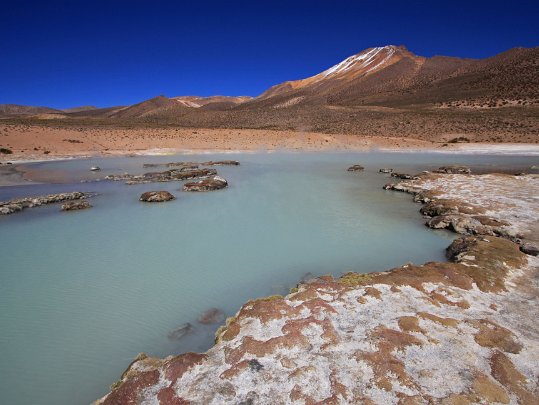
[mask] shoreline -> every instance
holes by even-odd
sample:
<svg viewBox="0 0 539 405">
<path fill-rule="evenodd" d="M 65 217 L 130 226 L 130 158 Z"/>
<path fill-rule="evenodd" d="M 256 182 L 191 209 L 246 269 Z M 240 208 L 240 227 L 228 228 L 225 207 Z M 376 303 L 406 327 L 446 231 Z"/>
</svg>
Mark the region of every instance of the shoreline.
<svg viewBox="0 0 539 405">
<path fill-rule="evenodd" d="M 34 155 L 16 156 L 7 163 L 0 160 L 0 187 L 53 183 L 31 175 L 33 171 L 26 166 L 41 163 L 102 158 L 152 157 L 161 156 L 186 156 L 220 154 L 225 155 L 240 154 L 305 153 L 309 154 L 326 153 L 357 153 L 426 154 L 469 155 L 526 156 L 539 156 L 539 144 L 508 144 L 454 144 L 450 148 L 410 147 L 397 149 L 388 147 L 378 147 L 351 149 L 344 150 L 327 148 L 323 149 L 238 149 L 234 150 L 226 149 L 186 149 L 154 148 L 136 151 L 124 150 L 63 155 L 59 154 L 55 155 L 39 156 Z M 531 167 L 532 170 L 539 169 L 539 165 Z"/>
<path fill-rule="evenodd" d="M 348 402 L 377 403 L 441 401 L 445 403 L 529 403 L 539 395 L 539 370 L 533 360 L 539 353 L 539 328 L 532 326 L 539 306 L 539 258 L 523 254 L 511 239 L 520 239 L 537 225 L 537 206 L 534 202 L 539 176 L 527 176 L 442 174 L 398 183 L 404 186 L 396 190 L 412 194 L 415 201 L 430 207 L 431 216 L 458 216 L 462 219 L 482 221 L 474 231 L 476 235 L 457 238 L 448 248 L 448 261 L 406 265 L 380 273 L 348 273 L 341 277 L 323 276 L 292 289 L 288 295 L 260 298 L 248 302 L 217 331 L 215 345 L 205 353 L 186 353 L 159 359 L 140 354 L 130 365 L 108 394 L 94 404 L 156 401 L 162 404 L 187 403 L 234 403 L 239 400 L 260 403 L 283 403 L 293 401 L 339 403 Z M 521 200 L 524 194 L 531 210 L 521 217 L 524 205 L 512 210 L 512 203 Z M 462 234 L 472 233 L 469 229 L 447 226 L 455 232 Z M 471 192 L 481 197 L 473 206 Z M 446 357 L 451 358 L 450 362 L 439 362 Z"/>
<path fill-rule="evenodd" d="M 0 162 L 24 163 L 62 159 L 150 155 L 257 152 L 313 152 L 328 151 L 357 152 L 380 151 L 404 153 L 408 152 L 443 153 L 486 153 L 539 155 L 539 143 L 445 143 L 439 140 L 429 141 L 409 137 L 403 138 L 387 136 L 368 136 L 285 130 L 178 128 L 110 128 L 88 127 L 46 127 L 35 125 L 9 125 L 0 123 L 0 146 L 9 149 L 14 153 L 0 155 Z"/>
</svg>

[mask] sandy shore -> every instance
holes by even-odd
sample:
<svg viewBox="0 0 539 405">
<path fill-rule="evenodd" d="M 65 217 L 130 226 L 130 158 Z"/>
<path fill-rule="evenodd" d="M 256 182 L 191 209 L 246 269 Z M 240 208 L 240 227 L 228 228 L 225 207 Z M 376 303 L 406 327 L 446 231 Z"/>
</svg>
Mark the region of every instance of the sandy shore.
<svg viewBox="0 0 539 405">
<path fill-rule="evenodd" d="M 408 138 L 374 137 L 343 134 L 328 134 L 309 132 L 231 129 L 145 128 L 97 127 L 63 127 L 12 125 L 0 124 L 0 147 L 12 150 L 14 154 L 0 155 L 0 162 L 28 160 L 44 160 L 73 157 L 140 154 L 163 154 L 190 151 L 238 151 L 293 150 L 318 151 L 327 150 L 358 151 L 382 149 L 387 150 L 410 151 L 417 150 L 456 151 L 469 150 L 479 152 L 492 151 L 526 153 L 539 153 L 539 144 L 444 144 Z"/>
</svg>

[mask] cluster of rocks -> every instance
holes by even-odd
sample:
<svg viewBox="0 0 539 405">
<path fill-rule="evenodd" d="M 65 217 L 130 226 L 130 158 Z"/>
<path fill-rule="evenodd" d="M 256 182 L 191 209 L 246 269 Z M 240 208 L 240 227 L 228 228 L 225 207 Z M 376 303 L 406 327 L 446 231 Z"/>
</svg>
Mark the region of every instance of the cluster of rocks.
<svg viewBox="0 0 539 405">
<path fill-rule="evenodd" d="M 117 175 L 109 175 L 105 177 L 105 179 L 115 181 L 124 181 L 128 185 L 143 184 L 155 182 L 162 182 L 181 181 L 215 175 L 217 174 L 217 170 L 204 168 L 200 169 L 192 169 L 183 167 L 178 169 L 173 169 L 161 172 L 151 172 L 140 175 L 133 175 L 128 173 Z"/>
<path fill-rule="evenodd" d="M 464 168 L 460 168 L 454 173 L 432 174 L 423 176 L 415 181 L 386 184 L 383 189 L 405 192 L 412 194 L 415 202 L 424 203 L 420 211 L 427 219 L 425 224 L 429 227 L 435 229 L 447 229 L 463 235 L 486 235 L 503 237 L 520 245 L 522 251 L 528 254 L 535 255 L 539 254 L 539 240 L 528 241 L 529 235 L 536 233 L 534 229 L 526 229 L 537 219 L 524 217 L 523 210 L 535 203 L 532 197 L 524 197 L 519 201 L 520 209 L 516 211 L 513 207 L 509 208 L 505 206 L 505 212 L 499 212 L 507 197 L 503 195 L 504 185 L 510 182 L 515 184 L 515 188 L 524 185 L 518 179 L 527 180 L 529 189 L 524 190 L 521 194 L 528 194 L 533 187 L 539 192 L 538 181 L 539 177 L 533 175 L 521 176 L 515 176 L 494 174 L 480 175 L 469 175 L 464 179 Z M 485 198 L 480 189 L 474 189 L 474 183 L 485 183 L 487 178 L 492 185 L 500 184 L 501 197 Z M 467 202 L 453 196 L 460 192 L 466 194 L 469 198 Z M 448 168 L 439 168 L 442 172 Z"/>
<path fill-rule="evenodd" d="M 63 211 L 70 211 L 86 209 L 91 208 L 92 206 L 89 201 L 85 200 L 79 200 L 75 201 L 71 201 L 64 204 L 62 204 L 61 209 Z"/>
<path fill-rule="evenodd" d="M 67 193 L 61 193 L 42 196 L 19 198 L 3 202 L 0 202 L 0 214 L 5 215 L 11 214 L 15 212 L 22 211 L 23 209 L 37 207 L 43 205 L 75 200 L 83 200 L 90 196 L 90 194 L 81 192 L 69 192 Z M 62 206 L 62 210 L 68 210 L 70 209 L 65 209 Z M 87 208 L 90 206 L 88 202 L 88 204 Z"/>
<path fill-rule="evenodd" d="M 146 168 L 163 166 L 168 167 L 180 167 L 184 168 L 195 169 L 201 166 L 225 166 L 223 165 L 235 166 L 240 165 L 240 162 L 235 160 L 222 160 L 220 161 L 194 162 L 180 162 L 158 163 L 147 163 L 142 166 Z"/>
<path fill-rule="evenodd" d="M 198 192 L 213 191 L 222 189 L 228 186 L 228 182 L 223 178 L 219 176 L 212 176 L 208 177 L 205 177 L 195 182 L 186 183 L 181 190 L 191 192 Z M 176 197 L 169 192 L 161 190 L 163 191 L 151 191 L 143 193 L 138 200 L 145 202 L 162 202 L 174 200 Z"/>
</svg>

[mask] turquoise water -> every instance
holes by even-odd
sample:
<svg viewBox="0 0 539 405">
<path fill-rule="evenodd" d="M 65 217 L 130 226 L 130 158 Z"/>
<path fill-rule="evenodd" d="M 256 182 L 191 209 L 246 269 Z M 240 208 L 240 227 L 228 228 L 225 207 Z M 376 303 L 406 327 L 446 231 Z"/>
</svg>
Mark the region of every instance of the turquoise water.
<svg viewBox="0 0 539 405">
<path fill-rule="evenodd" d="M 63 183 L 0 188 L 0 200 L 13 197 L 76 190 L 99 192 L 90 210 L 60 213 L 57 206 L 40 207 L 0 218 L 0 391 L 5 404 L 86 404 L 103 395 L 139 351 L 160 357 L 185 351 L 204 351 L 211 346 L 217 325 L 201 325 L 195 319 L 211 306 L 221 309 L 230 317 L 250 298 L 285 293 L 303 277 L 330 273 L 337 275 L 347 271 L 367 272 L 387 269 L 405 263 L 441 260 L 452 234 L 426 229 L 410 195 L 386 191 L 380 187 L 390 180 L 377 169 L 388 166 L 409 172 L 453 162 L 472 162 L 477 165 L 538 164 L 535 158 L 466 157 L 400 154 L 311 154 L 264 154 L 218 155 L 77 160 L 33 165 Z M 142 169 L 143 162 L 220 159 L 240 159 L 241 167 L 217 167 L 219 173 L 229 180 L 230 188 L 212 193 L 180 193 L 181 182 L 130 186 L 115 182 L 77 183 L 80 179 L 127 171 L 137 173 L 157 169 Z M 137 201 L 142 192 L 154 189 L 169 190 L 179 198 L 162 204 L 144 204 Z M 166 335 L 187 321 L 195 327 L 193 333 L 175 342 Z M 346 167 L 357 162 L 367 167 L 364 173 L 347 173 Z M 90 166 L 99 165 L 104 170 L 98 174 L 87 172 Z"/>
</svg>

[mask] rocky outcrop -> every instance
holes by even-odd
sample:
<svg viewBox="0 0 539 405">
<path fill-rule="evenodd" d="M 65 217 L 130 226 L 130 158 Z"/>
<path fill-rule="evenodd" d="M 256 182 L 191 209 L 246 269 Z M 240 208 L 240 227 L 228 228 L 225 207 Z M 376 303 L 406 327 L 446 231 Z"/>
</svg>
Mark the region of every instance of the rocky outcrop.
<svg viewBox="0 0 539 405">
<path fill-rule="evenodd" d="M 145 164 L 142 166 L 146 168 L 163 166 L 170 167 L 179 167 L 187 169 L 195 169 L 201 166 L 221 166 L 225 165 L 234 166 L 240 165 L 240 162 L 235 160 L 223 160 L 219 161 L 195 162 L 176 162 L 149 164 Z"/>
<path fill-rule="evenodd" d="M 182 167 L 178 169 L 173 169 L 162 172 L 151 172 L 140 175 L 125 174 L 117 175 L 109 175 L 105 177 L 107 180 L 118 181 L 125 181 L 127 185 L 142 184 L 157 182 L 161 182 L 180 181 L 216 175 L 217 171 L 214 169 L 194 169 Z"/>
<path fill-rule="evenodd" d="M 201 165 L 206 166 L 224 166 L 222 165 L 235 166 L 240 165 L 240 162 L 235 160 L 222 160 L 220 161 L 210 161 L 201 163 Z"/>
<path fill-rule="evenodd" d="M 363 171 L 364 169 L 364 167 L 360 165 L 353 165 L 348 168 L 347 171 L 352 172 Z"/>
<path fill-rule="evenodd" d="M 172 200 L 176 199 L 175 198 L 170 192 L 166 191 L 151 191 L 143 193 L 140 197 L 138 201 L 149 202 L 164 202 Z"/>
<path fill-rule="evenodd" d="M 443 166 L 433 171 L 433 173 L 452 174 L 470 174 L 472 170 L 468 167 L 464 166 L 450 165 L 452 166 Z"/>
<path fill-rule="evenodd" d="M 181 190 L 191 192 L 198 192 L 213 191 L 217 190 L 222 189 L 228 186 L 228 182 L 223 178 L 219 176 L 213 176 L 194 182 L 186 183 Z"/>
<path fill-rule="evenodd" d="M 412 175 L 405 173 L 391 172 L 391 177 L 408 180 L 413 179 L 419 179 L 419 176 Z"/>
<path fill-rule="evenodd" d="M 44 205 L 57 203 L 66 201 L 86 199 L 91 195 L 89 193 L 77 192 L 70 192 L 66 193 L 61 193 L 42 196 L 19 198 L 4 202 L 0 202 L 0 215 L 6 215 L 21 211 L 27 208 L 32 208 Z"/>
<path fill-rule="evenodd" d="M 87 209 L 92 207 L 92 205 L 86 200 L 79 200 L 77 201 L 71 201 L 66 203 L 61 206 L 61 210 L 64 211 L 69 211 Z"/>
<path fill-rule="evenodd" d="M 539 259 L 521 252 L 518 245 L 508 239 L 490 235 L 462 236 L 447 248 L 448 263 L 408 264 L 386 272 L 362 274 L 348 273 L 339 278 L 323 276 L 298 285 L 286 297 L 276 296 L 250 301 L 216 333 L 216 345 L 204 354 L 187 353 L 162 359 L 141 356 L 134 361 L 108 394 L 98 404 L 156 403 L 161 404 L 257 404 L 293 403 L 304 404 L 325 403 L 406 404 L 535 403 L 539 395 L 539 326 L 535 320 L 539 309 Z M 462 210 L 458 202 L 471 201 L 467 191 L 478 192 L 493 205 L 473 201 L 479 213 L 474 213 L 475 219 L 484 225 L 490 220 L 510 223 L 507 217 L 520 212 L 522 219 L 503 227 L 526 232 L 524 215 L 531 215 L 537 224 L 539 208 L 535 202 L 537 180 L 527 179 L 516 187 L 513 179 L 478 176 L 466 182 L 463 175 L 437 175 L 410 182 L 407 187 L 427 199 L 443 198 L 457 202 L 457 214 L 441 215 L 460 215 L 469 209 L 468 202 Z M 524 201 L 533 201 L 525 214 L 519 201 L 525 196 Z M 481 222 L 480 215 L 488 217 Z"/>
</svg>

